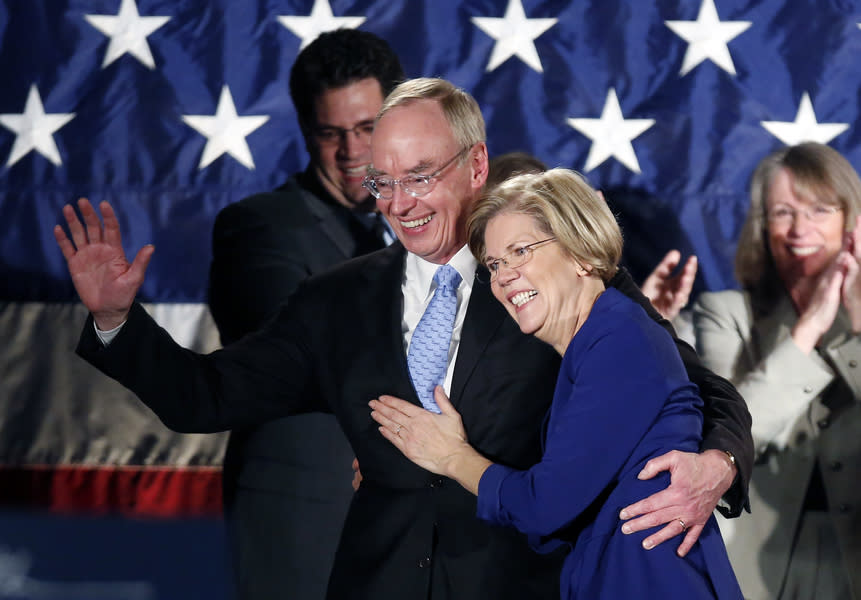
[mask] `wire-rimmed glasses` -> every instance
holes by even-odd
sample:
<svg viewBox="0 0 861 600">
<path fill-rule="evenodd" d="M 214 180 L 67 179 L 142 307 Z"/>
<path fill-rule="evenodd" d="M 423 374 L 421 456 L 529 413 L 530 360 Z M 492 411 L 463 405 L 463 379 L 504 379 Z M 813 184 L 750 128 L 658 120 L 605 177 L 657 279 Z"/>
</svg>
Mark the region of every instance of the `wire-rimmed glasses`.
<svg viewBox="0 0 861 600">
<path fill-rule="evenodd" d="M 488 271 L 485 273 L 479 269 L 476 273 L 476 278 L 485 283 L 489 283 L 497 279 L 501 266 L 512 269 L 518 268 L 526 263 L 531 259 L 534 249 L 546 243 L 557 241 L 554 236 L 525 245 L 517 247 L 513 250 L 500 258 L 485 261 L 484 265 Z"/>
<path fill-rule="evenodd" d="M 383 176 L 369 175 L 365 177 L 362 185 L 376 198 L 381 198 L 387 200 L 393 198 L 395 186 L 400 185 L 402 191 L 413 197 L 419 197 L 428 194 L 432 189 L 436 181 L 446 168 L 468 151 L 472 147 L 464 147 L 430 175 L 411 173 L 397 179 Z"/>
</svg>

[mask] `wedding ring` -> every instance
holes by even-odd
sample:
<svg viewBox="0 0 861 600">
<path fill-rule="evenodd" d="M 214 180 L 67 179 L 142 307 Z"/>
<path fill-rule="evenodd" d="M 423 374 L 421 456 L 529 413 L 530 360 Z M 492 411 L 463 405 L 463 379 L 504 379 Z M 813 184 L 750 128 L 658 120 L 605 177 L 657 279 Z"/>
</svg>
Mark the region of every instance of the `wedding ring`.
<svg viewBox="0 0 861 600">
<path fill-rule="evenodd" d="M 402 425 L 399 424 L 395 432 L 397 436 L 398 434 L 398 437 L 401 429 L 402 429 Z"/>
<path fill-rule="evenodd" d="M 680 524 L 682 528 L 682 531 L 685 531 L 687 528 L 686 523 L 680 518 L 677 519 Z"/>
</svg>

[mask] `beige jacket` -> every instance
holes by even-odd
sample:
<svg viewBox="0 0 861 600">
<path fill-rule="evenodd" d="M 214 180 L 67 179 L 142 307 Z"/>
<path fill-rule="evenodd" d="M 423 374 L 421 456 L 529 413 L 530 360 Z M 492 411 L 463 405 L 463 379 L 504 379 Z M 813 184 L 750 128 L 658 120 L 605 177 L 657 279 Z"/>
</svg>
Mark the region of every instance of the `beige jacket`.
<svg viewBox="0 0 861 600">
<path fill-rule="evenodd" d="M 785 577 L 794 536 L 815 461 L 819 460 L 833 521 L 855 599 L 861 600 L 861 335 L 852 335 L 848 317 L 842 308 L 820 345 L 820 351 L 805 355 L 790 338 L 790 330 L 798 317 L 787 295 L 771 308 L 759 309 L 748 292 L 733 290 L 702 294 L 692 310 L 698 351 L 705 365 L 733 382 L 749 406 L 757 458 L 750 486 L 751 513 L 730 521 L 718 518 L 733 565 L 746 598 L 760 600 L 775 598 Z"/>
</svg>

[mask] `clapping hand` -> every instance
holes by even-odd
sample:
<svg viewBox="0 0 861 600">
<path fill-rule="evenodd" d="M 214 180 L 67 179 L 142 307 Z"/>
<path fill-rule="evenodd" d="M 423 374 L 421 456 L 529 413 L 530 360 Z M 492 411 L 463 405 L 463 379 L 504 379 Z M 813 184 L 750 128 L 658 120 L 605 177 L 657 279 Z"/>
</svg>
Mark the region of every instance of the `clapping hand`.
<svg viewBox="0 0 861 600">
<path fill-rule="evenodd" d="M 839 259 L 843 261 L 844 277 L 841 292 L 842 302 L 846 309 L 850 319 L 854 333 L 861 333 L 861 214 L 856 219 L 855 225 L 852 231 L 845 234 L 844 251 Z"/>
<path fill-rule="evenodd" d="M 677 275 L 671 275 L 681 261 L 681 253 L 677 250 L 670 250 L 643 283 L 641 287 L 643 294 L 647 296 L 655 308 L 664 318 L 671 320 L 678 315 L 681 309 L 687 304 L 694 282 L 698 266 L 696 256 L 691 255 Z"/>
<path fill-rule="evenodd" d="M 86 198 L 82 198 L 77 203 L 83 220 L 78 219 L 72 206 L 67 204 L 62 209 L 71 236 L 70 240 L 61 224 L 54 227 L 55 238 L 66 260 L 74 286 L 83 303 L 93 315 L 98 329 L 105 331 L 115 328 L 125 321 L 138 290 L 143 282 L 146 269 L 154 252 L 153 245 L 143 246 L 131 264 L 127 260 L 122 246 L 119 225 L 112 208 L 106 201 L 99 206 L 105 225 L 100 222 L 98 213 Z"/>
<path fill-rule="evenodd" d="M 861 280 L 859 262 L 861 258 L 861 227 L 861 215 L 852 231 L 845 234 L 842 248 L 831 264 L 827 266 L 820 276 L 806 306 L 792 330 L 792 338 L 802 351 L 809 354 L 816 346 L 823 335 L 831 328 L 841 303 L 846 307 L 854 332 L 861 332 Z"/>
</svg>

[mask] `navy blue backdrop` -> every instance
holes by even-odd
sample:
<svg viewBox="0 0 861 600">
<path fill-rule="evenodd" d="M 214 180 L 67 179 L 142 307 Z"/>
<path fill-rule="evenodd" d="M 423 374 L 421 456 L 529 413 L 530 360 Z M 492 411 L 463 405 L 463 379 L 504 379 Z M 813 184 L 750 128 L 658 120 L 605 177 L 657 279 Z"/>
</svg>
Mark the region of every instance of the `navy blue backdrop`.
<svg viewBox="0 0 861 600">
<path fill-rule="evenodd" d="M 357 27 L 382 35 L 398 50 L 409 76 L 442 76 L 469 90 L 478 99 L 487 120 L 491 155 L 523 149 L 551 164 L 578 169 L 604 191 L 622 223 L 626 239 L 625 261 L 641 279 L 670 247 L 697 254 L 701 264 L 695 291 L 733 287 L 732 255 L 747 204 L 746 185 L 757 160 L 782 145 L 811 138 L 829 144 L 860 165 L 858 115 L 861 86 L 861 1 L 841 0 L 195 0 L 0 0 L 0 328 L 10 325 L 1 318 L 21 308 L 66 305 L 77 300 L 51 233 L 62 205 L 82 195 L 114 203 L 129 253 L 150 242 L 157 248 L 141 295 L 149 304 L 204 305 L 212 219 L 221 207 L 246 195 L 275 187 L 307 161 L 287 87 L 288 72 L 300 47 L 322 28 Z M 38 427 L 41 414 L 25 415 L 44 385 L 46 365 L 7 360 L 0 368 L 0 463 L 29 465 L 26 427 Z M 214 577 L 205 567 L 221 549 L 218 522 L 176 523 L 158 525 L 164 548 L 199 537 L 198 552 L 186 552 L 189 570 L 200 575 L 194 584 L 165 574 L 146 597 L 218 597 L 223 572 Z M 62 519 L 10 530 L 0 526 L 0 565 L 20 565 L 16 557 L 46 552 L 43 535 L 74 535 Z M 140 540 L 131 528 L 107 545 L 90 543 L 91 559 L 80 562 L 102 578 L 112 553 L 134 561 Z M 162 575 L 144 569 L 115 577 L 158 581 Z M 88 529 L 98 536 L 122 526 L 110 521 Z M 0 339 L 28 343 L 22 335 L 0 330 Z M 0 569 L 0 599 L 11 589 Z M 53 328 L 36 333 L 51 340 Z M 7 387 L 11 375 L 21 385 Z"/>
</svg>

